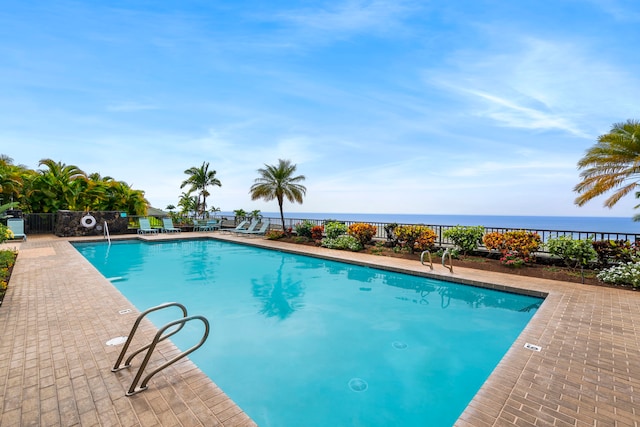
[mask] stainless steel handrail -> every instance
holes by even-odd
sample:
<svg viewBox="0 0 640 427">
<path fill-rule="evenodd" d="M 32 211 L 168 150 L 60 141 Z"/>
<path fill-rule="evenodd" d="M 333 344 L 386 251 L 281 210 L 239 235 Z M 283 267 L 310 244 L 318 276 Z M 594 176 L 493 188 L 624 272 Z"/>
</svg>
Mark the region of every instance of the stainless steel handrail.
<svg viewBox="0 0 640 427">
<path fill-rule="evenodd" d="M 106 221 L 104 222 L 103 235 L 104 237 L 108 239 L 109 245 L 111 244 L 110 233 L 109 235 L 108 225 Z"/>
<path fill-rule="evenodd" d="M 453 273 L 453 268 L 452 257 L 451 253 L 450 248 L 447 248 L 444 252 L 442 256 L 442 264 L 445 268 L 449 269 L 450 273 Z M 450 265 L 448 267 L 445 263 L 445 257 L 448 255 Z"/>
<path fill-rule="evenodd" d="M 162 370 L 196 350 L 205 343 L 210 329 L 208 320 L 204 316 L 196 315 L 176 320 L 167 324 L 157 332 L 137 373 L 129 389 L 125 395 L 131 396 L 148 388 L 147 383 L 153 376 Z M 177 331 L 165 336 L 162 335 L 166 330 L 174 326 L 179 325 L 179 330 L 188 322 L 193 320 L 198 320 L 202 321 L 205 327 L 204 333 L 198 344 L 197 344 L 161 365 L 146 376 L 138 389 L 136 387 L 140 379 L 154 349 L 158 342 Z"/>
<path fill-rule="evenodd" d="M 112 372 L 116 372 L 122 369 L 130 367 L 130 362 L 135 356 L 151 346 L 151 344 L 145 346 L 136 351 L 126 360 L 124 365 L 120 366 L 121 363 L 140 323 L 145 316 L 150 313 L 155 311 L 174 306 L 178 307 L 182 310 L 183 318 L 187 316 L 187 310 L 185 306 L 179 303 L 173 302 L 169 302 L 147 309 L 139 315 L 134 323 L 122 350 L 114 366 L 111 370 Z M 177 333 L 184 325 L 183 323 L 179 328 L 163 337 L 159 340 L 161 341 Z"/>
<path fill-rule="evenodd" d="M 424 260 L 424 255 L 427 254 L 428 254 L 429 262 L 429 266 L 432 271 L 433 269 L 433 264 L 431 254 L 429 250 L 426 250 L 421 253 L 420 260 L 422 265 L 425 265 Z"/>
<path fill-rule="evenodd" d="M 186 356 L 194 351 L 204 344 L 208 336 L 210 328 L 208 320 L 204 317 L 199 315 L 187 317 L 187 311 L 185 306 L 179 303 L 171 302 L 159 305 L 148 309 L 139 315 L 133 325 L 129 335 L 119 356 L 111 371 L 116 372 L 122 369 L 130 367 L 132 359 L 143 351 L 147 351 L 143 360 L 129 389 L 125 395 L 130 396 L 148 388 L 148 381 L 156 374 L 165 368 Z M 186 323 L 193 320 L 199 320 L 203 322 L 204 326 L 204 333 L 198 344 L 197 344 L 161 365 L 146 376 L 138 389 L 137 386 L 141 378 L 153 352 L 157 344 L 180 331 Z M 125 356 L 129 346 L 142 319 L 150 313 L 173 306 L 179 307 L 183 314 L 182 318 L 169 322 L 156 333 L 151 343 L 142 347 L 131 354 L 122 366 L 120 365 Z M 164 332 L 174 327 L 175 329 L 167 333 Z"/>
</svg>

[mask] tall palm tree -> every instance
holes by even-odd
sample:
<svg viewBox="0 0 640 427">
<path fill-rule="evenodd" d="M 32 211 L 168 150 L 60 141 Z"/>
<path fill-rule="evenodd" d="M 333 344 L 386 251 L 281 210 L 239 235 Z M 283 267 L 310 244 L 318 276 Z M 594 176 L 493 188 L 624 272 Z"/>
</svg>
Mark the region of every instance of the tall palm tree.
<svg viewBox="0 0 640 427">
<path fill-rule="evenodd" d="M 584 169 L 580 174 L 582 181 L 574 187 L 574 191 L 581 195 L 574 200 L 576 204 L 581 206 L 592 199 L 609 191 L 618 188 L 615 192 L 605 200 L 604 206 L 611 208 L 624 196 L 637 188 L 640 177 L 640 121 L 634 120 L 628 120 L 623 123 L 617 123 L 613 125 L 610 132 L 598 137 L 598 143 L 588 149 L 585 155 L 578 163 L 578 169 Z"/>
<path fill-rule="evenodd" d="M 196 211 L 203 214 L 206 210 L 206 197 L 211 194 L 207 190 L 207 186 L 221 186 L 220 180 L 216 178 L 216 170 L 209 170 L 209 163 L 204 161 L 201 167 L 192 167 L 184 171 L 184 173 L 190 176 L 180 186 L 181 189 L 190 184 L 189 194 L 195 191 L 198 192 L 198 200 L 196 208 Z M 202 197 L 202 203 L 200 203 L 200 197 Z"/>
<path fill-rule="evenodd" d="M 254 183 L 251 187 L 250 192 L 252 200 L 261 198 L 267 201 L 275 199 L 278 201 L 283 230 L 285 224 L 283 210 L 283 203 L 285 198 L 291 202 L 297 202 L 301 204 L 307 188 L 298 183 L 305 180 L 305 175 L 293 176 L 297 167 L 288 160 L 278 159 L 278 165 L 269 165 L 265 164 L 265 168 L 258 169 L 260 177 L 255 179 Z"/>
</svg>

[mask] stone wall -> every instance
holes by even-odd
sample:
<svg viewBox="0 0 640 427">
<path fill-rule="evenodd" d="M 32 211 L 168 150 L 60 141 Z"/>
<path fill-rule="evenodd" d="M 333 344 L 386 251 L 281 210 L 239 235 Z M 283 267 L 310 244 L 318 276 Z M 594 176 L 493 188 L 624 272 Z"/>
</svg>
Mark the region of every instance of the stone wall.
<svg viewBox="0 0 640 427">
<path fill-rule="evenodd" d="M 57 213 L 57 220 L 55 226 L 55 235 L 60 237 L 83 236 L 103 236 L 104 230 L 104 224 L 106 221 L 110 235 L 121 234 L 126 234 L 128 231 L 128 216 L 122 216 L 121 211 L 93 211 L 87 212 L 62 210 Z"/>
</svg>

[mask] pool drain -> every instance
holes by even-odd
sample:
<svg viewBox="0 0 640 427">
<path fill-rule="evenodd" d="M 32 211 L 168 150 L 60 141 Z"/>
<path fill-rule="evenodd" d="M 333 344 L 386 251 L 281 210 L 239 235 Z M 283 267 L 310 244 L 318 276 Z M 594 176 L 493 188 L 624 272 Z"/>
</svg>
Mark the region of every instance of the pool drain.
<svg viewBox="0 0 640 427">
<path fill-rule="evenodd" d="M 398 341 L 396 341 L 392 343 L 392 346 L 396 349 L 400 350 L 405 349 L 408 347 L 406 343 Z"/>
<path fill-rule="evenodd" d="M 350 389 L 355 392 L 363 392 L 367 390 L 368 388 L 368 383 L 365 381 L 359 378 L 354 378 L 350 380 L 348 384 Z"/>
</svg>

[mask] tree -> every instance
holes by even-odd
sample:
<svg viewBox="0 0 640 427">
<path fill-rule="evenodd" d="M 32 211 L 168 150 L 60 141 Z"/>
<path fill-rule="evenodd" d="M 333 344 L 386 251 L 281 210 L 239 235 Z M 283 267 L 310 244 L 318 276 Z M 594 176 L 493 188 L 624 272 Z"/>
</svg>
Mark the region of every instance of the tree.
<svg viewBox="0 0 640 427">
<path fill-rule="evenodd" d="M 217 171 L 213 170 L 209 171 L 209 163 L 204 161 L 201 167 L 192 167 L 184 171 L 184 173 L 190 176 L 180 186 L 181 189 L 190 184 L 189 194 L 193 192 L 198 192 L 198 196 L 195 210 L 203 215 L 206 210 L 206 197 L 210 194 L 207 190 L 207 186 L 221 186 L 220 180 L 215 177 Z M 202 197 L 202 204 L 200 201 L 200 197 Z"/>
<path fill-rule="evenodd" d="M 598 137 L 598 143 L 588 149 L 585 155 L 578 163 L 578 168 L 583 170 L 580 174 L 582 181 L 574 187 L 574 191 L 581 195 L 574 200 L 577 205 L 581 206 L 594 198 L 612 190 L 617 189 L 612 195 L 605 200 L 604 206 L 611 208 L 623 197 L 638 187 L 638 180 L 640 176 L 640 121 L 634 120 L 628 120 L 624 123 L 617 123 L 613 125 L 610 132 Z"/>
<path fill-rule="evenodd" d="M 269 165 L 265 164 L 265 168 L 257 169 L 260 177 L 255 179 L 254 183 L 251 187 L 250 192 L 252 200 L 256 200 L 260 198 L 269 201 L 276 199 L 278 202 L 283 229 L 285 224 L 283 210 L 283 203 L 285 198 L 291 202 L 296 202 L 302 204 L 306 188 L 298 182 L 306 180 L 304 175 L 293 176 L 297 167 L 288 160 L 278 159 L 278 165 Z"/>
</svg>

